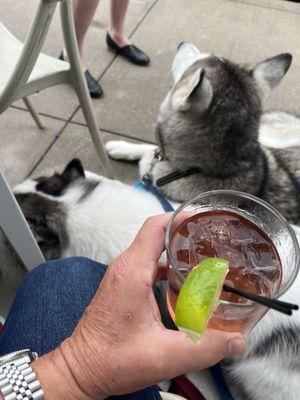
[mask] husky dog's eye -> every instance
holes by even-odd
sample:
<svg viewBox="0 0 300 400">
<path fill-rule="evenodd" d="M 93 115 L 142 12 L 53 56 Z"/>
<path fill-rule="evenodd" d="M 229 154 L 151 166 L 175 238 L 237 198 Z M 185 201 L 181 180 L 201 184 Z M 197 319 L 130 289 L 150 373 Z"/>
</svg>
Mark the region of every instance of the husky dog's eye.
<svg viewBox="0 0 300 400">
<path fill-rule="evenodd" d="M 222 55 L 216 54 L 215 55 L 218 61 L 222 63 L 226 63 L 226 60 Z"/>
</svg>

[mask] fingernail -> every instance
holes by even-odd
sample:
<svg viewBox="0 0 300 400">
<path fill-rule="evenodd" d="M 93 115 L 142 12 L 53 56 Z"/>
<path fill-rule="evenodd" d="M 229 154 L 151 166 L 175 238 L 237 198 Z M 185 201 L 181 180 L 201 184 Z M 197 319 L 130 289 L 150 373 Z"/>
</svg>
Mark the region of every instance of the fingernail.
<svg viewBox="0 0 300 400">
<path fill-rule="evenodd" d="M 236 339 L 232 339 L 228 344 L 228 356 L 236 356 L 244 354 L 246 350 L 246 344 L 245 340 L 238 338 L 234 338 Z"/>
</svg>

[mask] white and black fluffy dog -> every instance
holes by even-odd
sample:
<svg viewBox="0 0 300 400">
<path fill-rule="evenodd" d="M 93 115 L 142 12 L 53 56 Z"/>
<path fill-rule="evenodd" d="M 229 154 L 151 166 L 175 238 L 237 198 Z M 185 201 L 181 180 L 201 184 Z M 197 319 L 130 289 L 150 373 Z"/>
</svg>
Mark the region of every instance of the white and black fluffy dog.
<svg viewBox="0 0 300 400">
<path fill-rule="evenodd" d="M 84 170 L 80 161 L 75 159 L 69 163 L 61 174 L 56 173 L 49 177 L 40 177 L 34 180 L 28 180 L 17 186 L 14 190 L 15 195 L 32 230 L 46 258 L 49 259 L 79 255 L 95 259 L 104 263 L 109 263 L 129 246 L 146 218 L 163 212 L 161 205 L 152 194 L 136 189 L 118 181 L 109 179 Z"/>
<path fill-rule="evenodd" d="M 282 55 L 261 63 L 251 71 L 218 57 L 200 53 L 193 45 L 184 44 L 177 51 L 173 65 L 174 85 L 161 107 L 158 128 L 158 142 L 163 160 L 153 158 L 157 146 L 139 145 L 112 142 L 107 145 L 110 154 L 116 158 L 139 159 L 141 175 L 150 172 L 155 180 L 175 169 L 184 169 L 197 165 L 201 171 L 197 174 L 174 182 L 163 188 L 164 194 L 170 199 L 182 201 L 194 194 L 211 189 L 238 189 L 256 193 L 261 188 L 265 198 L 282 211 L 292 223 L 299 222 L 299 195 L 296 191 L 300 174 L 299 160 L 296 156 L 295 149 L 285 149 L 289 144 L 300 145 L 300 120 L 288 114 L 272 113 L 263 116 L 261 125 L 261 99 L 281 80 L 289 66 L 291 59 L 290 55 Z M 79 160 L 72 160 L 62 172 L 26 181 L 15 188 L 16 197 L 46 257 L 51 258 L 79 255 L 89 257 L 107 264 L 129 245 L 146 218 L 162 212 L 161 205 L 151 193 L 141 191 L 117 181 L 113 181 L 84 170 Z M 250 335 L 248 355 L 224 367 L 237 398 L 241 400 L 298 400 L 300 396 L 300 315 L 296 313 L 292 318 L 270 311 Z M 300 277 L 283 297 L 287 301 L 300 303 Z M 202 387 L 199 374 L 192 374 L 189 378 Z M 264 145 L 270 144 L 271 149 L 264 146 L 258 141 L 259 131 Z M 175 208 L 180 204 L 173 202 Z"/>
</svg>

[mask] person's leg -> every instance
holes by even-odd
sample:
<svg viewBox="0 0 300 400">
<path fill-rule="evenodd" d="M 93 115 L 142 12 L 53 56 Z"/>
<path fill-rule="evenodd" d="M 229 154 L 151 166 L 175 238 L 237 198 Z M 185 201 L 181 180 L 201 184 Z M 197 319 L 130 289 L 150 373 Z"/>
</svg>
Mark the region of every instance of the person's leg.
<svg viewBox="0 0 300 400">
<path fill-rule="evenodd" d="M 100 0 L 73 0 L 73 5 L 74 21 L 77 40 L 79 51 L 80 56 L 83 70 L 85 71 L 87 68 L 84 62 L 83 55 L 83 46 L 85 37 L 88 29 L 91 23 L 96 10 L 98 6 Z"/>
<path fill-rule="evenodd" d="M 28 348 L 40 355 L 50 352 L 71 334 L 85 309 L 92 299 L 106 270 L 105 266 L 94 261 L 79 257 L 74 257 L 45 263 L 35 269 L 27 275 L 17 292 L 11 309 L 0 337 L 0 355 L 24 348 Z"/>
<path fill-rule="evenodd" d="M 100 98 L 103 94 L 103 90 L 101 86 L 93 76 L 88 69 L 84 61 L 83 52 L 83 46 L 85 37 L 94 15 L 97 7 L 99 3 L 99 0 L 73 0 L 73 10 L 75 30 L 76 34 L 81 64 L 82 69 L 84 73 L 88 88 L 90 94 L 92 98 Z M 68 60 L 68 56 L 64 48 L 59 56 L 59 59 L 67 61 Z"/>
<path fill-rule="evenodd" d="M 106 40 L 108 47 L 114 50 L 129 61 L 137 65 L 144 66 L 150 64 L 150 57 L 141 50 L 135 46 L 129 43 L 129 40 L 125 34 L 125 30 L 124 29 L 126 12 L 129 4 L 129 0 L 111 0 L 110 5 L 110 22 L 108 28 Z"/>
<path fill-rule="evenodd" d="M 12 307 L 0 336 L 0 355 L 27 348 L 41 355 L 51 351 L 71 334 L 86 308 L 91 301 L 106 271 L 106 266 L 90 260 L 78 257 L 52 261 L 41 265 L 29 273 L 18 290 Z M 134 400 L 161 400 L 157 387 L 152 387 L 129 395 L 113 397 L 113 399 Z"/>
<path fill-rule="evenodd" d="M 125 34 L 124 28 L 125 24 L 125 19 L 127 8 L 128 8 L 129 0 L 110 0 L 110 20 L 108 28 L 108 32 L 112 39 L 116 42 L 118 46 L 122 47 L 128 45 L 129 41 Z"/>
</svg>

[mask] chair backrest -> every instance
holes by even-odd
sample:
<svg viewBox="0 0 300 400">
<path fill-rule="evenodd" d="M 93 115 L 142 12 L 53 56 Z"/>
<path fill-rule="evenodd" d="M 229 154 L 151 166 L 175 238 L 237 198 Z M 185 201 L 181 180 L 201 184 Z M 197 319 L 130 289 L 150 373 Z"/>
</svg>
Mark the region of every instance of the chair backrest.
<svg viewBox="0 0 300 400">
<path fill-rule="evenodd" d="M 0 114 L 10 105 L 21 87 L 26 83 L 33 69 L 42 47 L 49 29 L 57 4 L 58 0 L 40 0 L 37 11 L 28 33 L 20 56 L 16 63 L 14 70 L 0 98 Z"/>
</svg>

